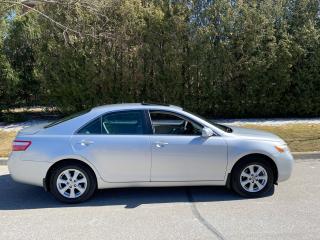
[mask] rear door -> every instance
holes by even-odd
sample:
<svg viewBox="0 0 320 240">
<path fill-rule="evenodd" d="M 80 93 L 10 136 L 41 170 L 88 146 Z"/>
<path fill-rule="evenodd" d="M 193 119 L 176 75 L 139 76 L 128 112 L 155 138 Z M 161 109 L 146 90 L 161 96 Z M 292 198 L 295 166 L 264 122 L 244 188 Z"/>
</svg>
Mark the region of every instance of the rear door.
<svg viewBox="0 0 320 240">
<path fill-rule="evenodd" d="M 121 111 L 108 113 L 92 121 L 77 132 L 72 138 L 72 143 L 75 153 L 81 155 L 94 164 L 104 181 L 113 182 L 123 182 L 150 181 L 151 156 L 150 141 L 150 137 L 147 133 L 145 113 L 143 110 L 132 110 L 128 111 Z"/>
</svg>

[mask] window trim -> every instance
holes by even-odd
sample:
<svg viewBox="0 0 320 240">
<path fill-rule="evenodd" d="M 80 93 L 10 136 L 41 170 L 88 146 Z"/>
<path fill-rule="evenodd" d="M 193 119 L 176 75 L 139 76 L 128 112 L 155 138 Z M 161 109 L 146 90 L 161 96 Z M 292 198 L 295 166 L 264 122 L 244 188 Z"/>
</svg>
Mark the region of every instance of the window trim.
<svg viewBox="0 0 320 240">
<path fill-rule="evenodd" d="M 90 136 L 98 135 L 105 136 L 137 136 L 150 135 L 150 130 L 147 124 L 147 121 L 145 111 L 144 109 L 125 109 L 123 110 L 116 110 L 108 112 L 103 113 L 96 117 L 91 120 L 83 125 L 75 131 L 73 135 Z M 142 123 L 143 133 L 141 134 L 106 134 L 102 132 L 102 118 L 107 115 L 117 113 L 124 113 L 127 112 L 140 112 L 142 119 L 143 122 Z M 99 117 L 100 119 L 100 133 L 98 134 L 87 134 L 79 133 L 79 131 L 90 124 L 98 119 Z"/>
<path fill-rule="evenodd" d="M 170 134 L 157 134 L 153 133 L 152 126 L 152 122 L 150 112 L 164 113 L 171 114 L 175 116 L 183 119 L 194 123 L 198 125 L 203 128 L 205 127 L 204 125 L 184 115 L 183 114 L 168 110 L 154 109 L 148 109 L 148 124 L 151 129 L 151 135 L 158 136 L 178 136 L 182 137 L 189 136 L 198 137 L 200 136 L 201 138 L 201 134 L 199 135 L 188 135 Z M 216 134 L 215 131 L 214 134 Z"/>
</svg>

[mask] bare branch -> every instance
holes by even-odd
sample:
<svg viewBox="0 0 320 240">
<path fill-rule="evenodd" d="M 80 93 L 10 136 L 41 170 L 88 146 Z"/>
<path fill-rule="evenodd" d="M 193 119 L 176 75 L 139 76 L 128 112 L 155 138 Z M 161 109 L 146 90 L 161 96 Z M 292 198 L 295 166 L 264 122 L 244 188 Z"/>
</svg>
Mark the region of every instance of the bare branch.
<svg viewBox="0 0 320 240">
<path fill-rule="evenodd" d="M 29 9 L 31 11 L 33 11 L 57 25 L 60 28 L 65 31 L 73 32 L 81 37 L 82 35 L 87 36 L 93 37 L 94 38 L 98 38 L 96 35 L 87 33 L 83 33 L 74 29 L 71 28 L 53 19 L 47 15 L 37 9 L 33 7 L 27 6 L 29 5 L 22 3 L 24 2 L 16 2 L 12 1 L 0 0 L 0 3 L 10 3 L 14 5 L 19 5 Z M 107 38 L 112 38 L 104 34 L 103 36 Z M 103 35 L 97 35 L 101 37 Z M 25 15 L 24 13 L 23 15 Z M 22 16 L 21 14 L 20 16 Z"/>
<path fill-rule="evenodd" d="M 33 2 L 37 3 L 38 4 L 52 4 L 67 5 L 71 5 L 71 4 L 75 5 L 77 4 L 84 8 L 87 8 L 89 10 L 94 12 L 94 13 L 107 19 L 109 19 L 109 17 L 103 14 L 99 13 L 99 10 L 96 8 L 91 6 L 93 6 L 93 5 L 86 2 L 74 1 L 68 2 L 64 2 L 52 0 L 34 0 Z"/>
</svg>

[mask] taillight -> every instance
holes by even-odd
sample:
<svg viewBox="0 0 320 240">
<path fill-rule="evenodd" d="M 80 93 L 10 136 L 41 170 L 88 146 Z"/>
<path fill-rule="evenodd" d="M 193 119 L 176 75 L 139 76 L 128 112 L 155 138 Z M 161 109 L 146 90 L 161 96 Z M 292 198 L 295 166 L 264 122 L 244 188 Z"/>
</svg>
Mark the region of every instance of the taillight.
<svg viewBox="0 0 320 240">
<path fill-rule="evenodd" d="M 30 146 L 32 142 L 31 141 L 15 140 L 14 139 L 12 147 L 12 151 L 24 151 Z"/>
</svg>

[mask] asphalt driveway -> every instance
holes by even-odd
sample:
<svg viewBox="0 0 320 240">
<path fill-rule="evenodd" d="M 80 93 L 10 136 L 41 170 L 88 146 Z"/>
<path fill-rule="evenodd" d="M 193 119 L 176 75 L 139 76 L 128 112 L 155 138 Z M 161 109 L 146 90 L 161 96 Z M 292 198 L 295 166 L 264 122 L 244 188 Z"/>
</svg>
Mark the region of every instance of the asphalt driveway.
<svg viewBox="0 0 320 240">
<path fill-rule="evenodd" d="M 15 183 L 11 179 L 6 166 L 0 166 L 0 239 L 6 240 L 17 239 L 113 239 L 135 239 L 139 240 L 164 239 L 236 239 L 273 239 L 320 239 L 320 159 L 312 160 L 297 160 L 292 178 L 276 187 L 273 195 L 259 199 L 244 199 L 223 187 L 203 187 L 111 189 L 98 191 L 92 200 L 78 205 L 68 205 L 59 203 L 41 188 Z"/>
</svg>

